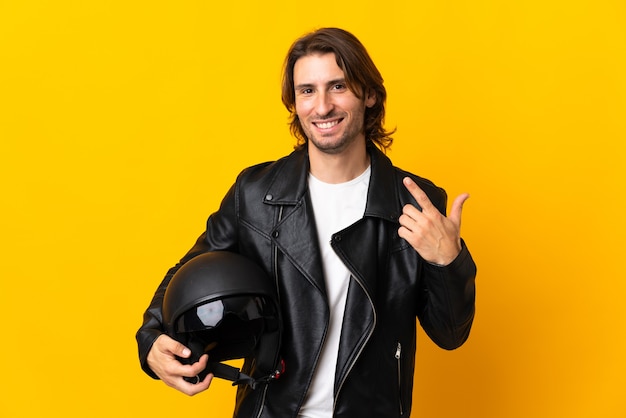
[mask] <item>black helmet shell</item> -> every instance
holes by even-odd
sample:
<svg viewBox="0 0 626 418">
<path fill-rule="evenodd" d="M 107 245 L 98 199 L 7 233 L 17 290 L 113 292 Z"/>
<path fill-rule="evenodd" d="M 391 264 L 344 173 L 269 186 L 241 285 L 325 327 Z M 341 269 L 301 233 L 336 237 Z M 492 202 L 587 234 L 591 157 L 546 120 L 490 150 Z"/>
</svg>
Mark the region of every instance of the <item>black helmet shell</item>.
<svg viewBox="0 0 626 418">
<path fill-rule="evenodd" d="M 164 296 L 163 307 L 163 316 L 164 324 L 168 333 L 176 333 L 175 324 L 182 314 L 195 307 L 216 300 L 235 296 L 252 295 L 263 296 L 275 301 L 275 291 L 270 280 L 264 271 L 255 263 L 246 257 L 236 253 L 224 251 L 202 253 L 186 263 L 176 272 L 168 285 Z"/>
<path fill-rule="evenodd" d="M 179 359 L 189 363 L 197 361 L 204 353 L 209 353 L 209 362 L 214 364 L 229 359 L 246 358 L 245 370 L 247 381 L 266 378 L 277 370 L 281 328 L 279 308 L 273 283 L 262 268 L 248 258 L 236 253 L 225 251 L 215 251 L 198 255 L 181 266 L 174 274 L 165 291 L 162 308 L 164 327 L 168 335 L 191 349 L 192 353 L 189 359 Z M 231 378 L 214 374 L 218 377 Z"/>
</svg>

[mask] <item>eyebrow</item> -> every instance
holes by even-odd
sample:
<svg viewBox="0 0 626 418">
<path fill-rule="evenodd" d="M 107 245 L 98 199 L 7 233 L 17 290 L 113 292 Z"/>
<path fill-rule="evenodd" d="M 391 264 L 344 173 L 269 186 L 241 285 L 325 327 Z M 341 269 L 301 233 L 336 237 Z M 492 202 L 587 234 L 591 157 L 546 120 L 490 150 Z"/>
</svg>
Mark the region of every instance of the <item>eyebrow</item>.
<svg viewBox="0 0 626 418">
<path fill-rule="evenodd" d="M 329 80 L 326 84 L 327 87 L 330 86 L 337 84 L 347 84 L 345 78 L 339 78 L 337 79 Z M 303 83 L 301 84 L 296 85 L 293 87 L 297 90 L 304 88 L 308 88 L 315 87 L 315 85 L 311 83 Z"/>
</svg>

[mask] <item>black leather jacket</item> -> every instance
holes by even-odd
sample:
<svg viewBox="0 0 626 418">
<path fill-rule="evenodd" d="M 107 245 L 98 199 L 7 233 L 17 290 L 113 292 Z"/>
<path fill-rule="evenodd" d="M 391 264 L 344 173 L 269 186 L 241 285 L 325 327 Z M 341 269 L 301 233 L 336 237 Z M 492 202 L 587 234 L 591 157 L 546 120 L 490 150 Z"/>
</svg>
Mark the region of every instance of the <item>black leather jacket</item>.
<svg viewBox="0 0 626 418">
<path fill-rule="evenodd" d="M 409 244 L 398 236 L 398 218 L 405 203 L 417 204 L 402 183 L 403 176 L 411 176 L 428 195 L 435 206 L 445 214 L 446 193 L 428 181 L 393 167 L 390 160 L 378 149 L 369 146 L 371 158 L 371 177 L 364 218 L 332 236 L 332 246 L 352 273 L 347 299 L 334 382 L 334 417 L 408 417 L 410 413 L 416 342 L 416 316 L 425 331 L 436 344 L 445 349 L 458 348 L 468 337 L 474 315 L 476 267 L 464 243 L 461 253 L 450 265 L 443 267 L 426 263 Z M 239 388 L 234 416 L 245 418 L 253 417 L 278 418 L 295 417 L 305 396 L 325 337 L 329 316 L 315 224 L 307 190 L 308 158 L 306 151 L 297 151 L 275 162 L 261 164 L 244 170 L 224 199 L 219 210 L 209 217 L 206 231 L 179 264 L 170 270 L 158 289 L 144 317 L 144 322 L 137 335 L 141 365 L 150 376 L 156 377 L 146 364 L 146 357 L 155 339 L 163 332 L 161 321 L 161 300 L 168 281 L 180 265 L 200 253 L 213 250 L 230 250 L 244 254 L 262 265 L 275 281 L 280 298 L 284 327 L 281 353 L 286 365 L 285 374 L 265 387 L 253 391 Z"/>
</svg>

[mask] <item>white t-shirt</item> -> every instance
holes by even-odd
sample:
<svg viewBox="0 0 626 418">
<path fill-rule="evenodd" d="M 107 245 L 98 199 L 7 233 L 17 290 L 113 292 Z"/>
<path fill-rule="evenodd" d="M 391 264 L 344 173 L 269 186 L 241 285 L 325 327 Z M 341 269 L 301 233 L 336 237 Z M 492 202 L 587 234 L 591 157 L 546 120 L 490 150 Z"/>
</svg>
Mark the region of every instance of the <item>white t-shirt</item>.
<svg viewBox="0 0 626 418">
<path fill-rule="evenodd" d="M 335 253 L 330 244 L 332 234 L 344 229 L 362 218 L 365 210 L 371 169 L 369 166 L 360 176 L 348 182 L 337 184 L 330 184 L 322 182 L 310 174 L 308 182 L 315 217 L 330 312 L 330 320 L 326 339 L 305 401 L 299 413 L 299 418 L 331 418 L 333 409 L 333 390 L 339 343 L 347 293 L 350 277 L 350 272 Z"/>
</svg>

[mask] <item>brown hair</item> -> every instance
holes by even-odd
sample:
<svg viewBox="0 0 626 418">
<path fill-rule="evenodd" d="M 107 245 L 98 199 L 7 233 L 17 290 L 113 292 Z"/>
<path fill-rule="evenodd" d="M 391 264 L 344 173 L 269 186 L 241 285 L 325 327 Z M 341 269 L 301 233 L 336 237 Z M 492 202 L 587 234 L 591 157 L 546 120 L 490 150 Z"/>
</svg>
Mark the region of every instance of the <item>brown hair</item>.
<svg viewBox="0 0 626 418">
<path fill-rule="evenodd" d="M 373 92 L 376 98 L 376 103 L 370 108 L 366 109 L 364 117 L 364 133 L 367 140 L 377 145 L 380 149 L 385 150 L 390 147 L 393 140 L 390 135 L 396 130 L 389 132 L 383 128 L 385 112 L 386 89 L 383 84 L 383 78 L 364 47 L 356 37 L 347 31 L 337 28 L 322 28 L 306 35 L 295 41 L 291 47 L 284 62 L 282 85 L 282 102 L 290 113 L 290 131 L 297 139 L 296 149 L 304 147 L 308 140 L 302 127 L 295 109 L 294 73 L 294 67 L 297 60 L 305 56 L 317 53 L 334 53 L 337 64 L 345 74 L 347 86 L 358 98 L 362 98 L 366 93 Z"/>
</svg>

